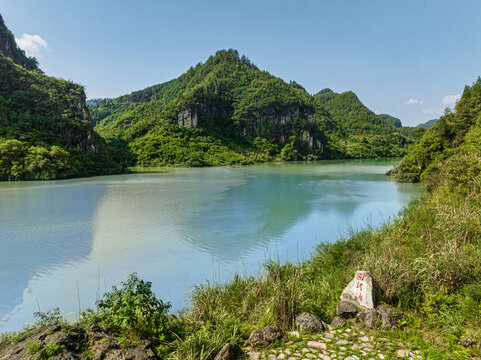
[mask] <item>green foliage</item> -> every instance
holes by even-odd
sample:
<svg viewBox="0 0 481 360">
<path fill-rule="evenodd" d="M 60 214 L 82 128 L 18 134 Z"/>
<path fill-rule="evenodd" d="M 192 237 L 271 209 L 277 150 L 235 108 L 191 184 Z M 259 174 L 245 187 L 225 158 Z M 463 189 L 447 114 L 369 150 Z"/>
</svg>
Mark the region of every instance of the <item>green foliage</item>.
<svg viewBox="0 0 481 360">
<path fill-rule="evenodd" d="M 392 125 L 397 128 L 401 128 L 402 127 L 402 123 L 400 119 L 387 114 L 379 114 L 378 116 Z"/>
<path fill-rule="evenodd" d="M 48 342 L 44 347 L 41 354 L 37 359 L 40 360 L 47 360 L 54 356 L 59 355 L 62 349 L 62 345 L 61 347 L 58 343 L 52 342 Z"/>
<path fill-rule="evenodd" d="M 146 135 L 137 139 L 131 143 L 131 147 L 133 154 L 137 155 L 137 164 L 141 166 L 173 166 L 177 165 L 192 167 L 229 165 L 234 164 L 246 164 L 250 162 L 246 157 L 233 151 L 225 146 L 218 140 L 207 135 L 201 130 L 173 126 L 169 127 L 159 127 L 153 130 Z"/>
<path fill-rule="evenodd" d="M 44 313 L 45 312 L 35 312 L 34 315 L 36 319 L 37 317 L 37 321 L 34 326 L 38 328 L 55 325 L 65 325 L 66 323 L 65 319 L 60 315 L 60 310 L 59 308 L 55 308 L 53 309 L 48 311 Z"/>
<path fill-rule="evenodd" d="M 445 115 L 440 118 L 434 126 L 430 128 L 413 149 L 391 173 L 397 180 L 404 181 L 421 181 L 426 172 L 435 172 L 439 168 L 439 164 L 455 154 L 459 158 L 461 153 L 473 152 L 480 143 L 481 125 L 479 119 L 481 115 L 481 77 L 470 87 L 465 87 L 463 94 L 456 106 L 456 112 L 447 111 Z M 449 176 L 453 176 L 452 172 Z M 443 172 L 447 174 L 450 172 Z"/>
<path fill-rule="evenodd" d="M 375 114 L 366 107 L 362 103 L 352 91 L 338 94 L 326 89 L 315 95 L 314 100 L 318 107 L 317 116 L 321 124 L 321 128 L 326 134 L 327 139 L 326 152 L 336 157 L 361 158 L 390 157 L 404 156 L 413 140 L 411 135 L 402 130 L 395 127 L 382 117 Z"/>
<path fill-rule="evenodd" d="M 41 351 L 43 347 L 41 343 L 37 341 L 32 341 L 27 343 L 27 352 L 32 355 L 37 353 Z"/>
<path fill-rule="evenodd" d="M 27 70 L 15 64 L 11 60 L 0 55 L 0 180 L 40 180 L 113 173 L 122 171 L 125 156 L 114 152 L 94 133 L 85 106 L 85 95 L 82 87 L 73 83 L 45 76 L 39 72 Z"/>
<path fill-rule="evenodd" d="M 146 282 L 138 278 L 137 274 L 133 273 L 128 277 L 127 281 L 122 283 L 122 287 L 118 288 L 114 286 L 111 291 L 104 294 L 103 298 L 97 302 L 98 312 L 92 320 L 105 329 L 110 332 L 132 336 L 139 339 L 148 339 L 156 344 L 167 338 L 168 324 L 167 313 L 170 307 L 170 303 L 165 303 L 158 299 L 152 291 L 150 282 Z"/>
</svg>

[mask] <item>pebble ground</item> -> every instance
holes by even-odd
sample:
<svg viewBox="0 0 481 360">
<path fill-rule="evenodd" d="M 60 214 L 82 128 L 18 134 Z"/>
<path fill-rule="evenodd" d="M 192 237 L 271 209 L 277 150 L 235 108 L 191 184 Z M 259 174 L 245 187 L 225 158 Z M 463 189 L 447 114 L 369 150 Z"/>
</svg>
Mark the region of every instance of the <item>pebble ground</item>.
<svg viewBox="0 0 481 360">
<path fill-rule="evenodd" d="M 309 360 L 313 359 L 332 360 L 379 360 L 403 359 L 418 360 L 423 358 L 416 352 L 411 352 L 403 343 L 394 343 L 385 338 L 374 336 L 362 330 L 351 328 L 332 330 L 317 334 L 301 334 L 294 332 L 289 332 L 289 341 L 276 345 L 264 350 L 251 350 L 248 354 L 251 360 L 257 359 L 270 360 L 284 359 L 285 360 Z"/>
</svg>

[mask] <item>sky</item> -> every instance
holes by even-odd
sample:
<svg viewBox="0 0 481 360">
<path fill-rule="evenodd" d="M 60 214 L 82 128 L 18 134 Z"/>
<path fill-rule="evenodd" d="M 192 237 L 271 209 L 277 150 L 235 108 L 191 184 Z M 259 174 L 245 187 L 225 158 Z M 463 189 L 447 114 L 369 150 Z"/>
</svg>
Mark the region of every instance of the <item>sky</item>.
<svg viewBox="0 0 481 360">
<path fill-rule="evenodd" d="M 48 75 L 70 80 L 85 86 L 88 98 L 115 97 L 178 77 L 190 67 L 204 61 L 219 49 L 235 48 L 260 68 L 287 81 L 295 80 L 313 94 L 327 87 L 337 92 L 354 91 L 363 103 L 376 113 L 387 113 L 401 119 L 404 125 L 412 126 L 440 116 L 447 106 L 452 107 L 466 85 L 472 84 L 481 74 L 481 0 L 437 0 L 338 0 L 334 1 L 320 0 L 208 0 L 202 1 L 162 0 L 0 0 L 0 12 L 20 47 L 38 59 L 42 70 Z"/>
</svg>

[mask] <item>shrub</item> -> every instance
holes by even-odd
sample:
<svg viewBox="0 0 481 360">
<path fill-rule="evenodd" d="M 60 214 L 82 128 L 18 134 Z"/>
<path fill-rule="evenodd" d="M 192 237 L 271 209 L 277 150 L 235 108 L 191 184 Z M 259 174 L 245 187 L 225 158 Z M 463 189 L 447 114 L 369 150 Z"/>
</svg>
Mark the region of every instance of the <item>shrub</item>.
<svg viewBox="0 0 481 360">
<path fill-rule="evenodd" d="M 122 287 L 118 288 L 114 286 L 111 291 L 104 294 L 103 298 L 97 302 L 98 312 L 93 319 L 108 332 L 130 335 L 143 339 L 148 339 L 156 343 L 165 339 L 168 331 L 168 321 L 167 314 L 171 305 L 157 298 L 151 289 L 151 282 L 147 282 L 138 278 L 137 273 L 130 274 L 126 282 L 122 282 Z"/>
</svg>

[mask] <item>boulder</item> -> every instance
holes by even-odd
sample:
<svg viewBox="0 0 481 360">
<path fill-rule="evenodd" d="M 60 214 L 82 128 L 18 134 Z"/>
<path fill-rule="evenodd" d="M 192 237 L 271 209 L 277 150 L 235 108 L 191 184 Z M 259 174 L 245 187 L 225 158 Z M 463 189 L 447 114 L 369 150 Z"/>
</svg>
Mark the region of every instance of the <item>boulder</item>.
<svg viewBox="0 0 481 360">
<path fill-rule="evenodd" d="M 350 318 L 354 318 L 358 312 L 358 308 L 357 303 L 353 302 L 354 301 L 341 300 L 337 305 L 337 315 L 347 319 Z"/>
<path fill-rule="evenodd" d="M 378 318 L 378 314 L 376 310 L 366 310 L 358 314 L 358 318 L 363 322 L 366 328 L 370 329 L 374 329 L 379 327 L 380 326 L 380 322 Z"/>
<path fill-rule="evenodd" d="M 312 314 L 305 312 L 297 316 L 295 322 L 297 330 L 302 331 L 311 331 L 313 332 L 318 331 L 322 331 L 325 329 L 323 324 L 321 320 L 316 316 Z"/>
<path fill-rule="evenodd" d="M 345 326 L 347 322 L 346 319 L 340 316 L 335 316 L 331 323 L 331 328 L 334 328 L 341 327 Z"/>
<path fill-rule="evenodd" d="M 214 360 L 239 360 L 244 359 L 245 354 L 239 346 L 235 344 L 228 343 L 224 345 L 224 346 L 216 356 Z"/>
<path fill-rule="evenodd" d="M 390 329 L 398 327 L 400 322 L 407 320 L 407 316 L 400 311 L 389 307 L 385 305 L 379 305 L 376 309 L 372 310 L 364 310 L 360 312 L 357 316 L 359 320 L 363 321 L 366 328 L 373 329 L 380 327 L 387 329 Z"/>
<path fill-rule="evenodd" d="M 271 343 L 276 340 L 282 340 L 286 337 L 283 332 L 279 330 L 277 330 L 270 326 L 253 331 L 250 336 L 248 340 L 246 341 L 245 346 L 260 347 L 266 347 Z"/>
<path fill-rule="evenodd" d="M 372 278 L 369 272 L 365 271 L 356 271 L 354 278 L 346 287 L 343 291 L 341 295 L 341 300 L 350 302 L 354 302 L 358 304 L 361 308 L 366 309 L 374 309 L 375 305 L 373 282 Z"/>
<path fill-rule="evenodd" d="M 402 312 L 398 310 L 389 307 L 385 305 L 379 305 L 376 309 L 378 318 L 379 318 L 381 323 L 381 327 L 389 329 L 398 327 L 399 323 L 407 320 L 407 316 Z"/>
</svg>

